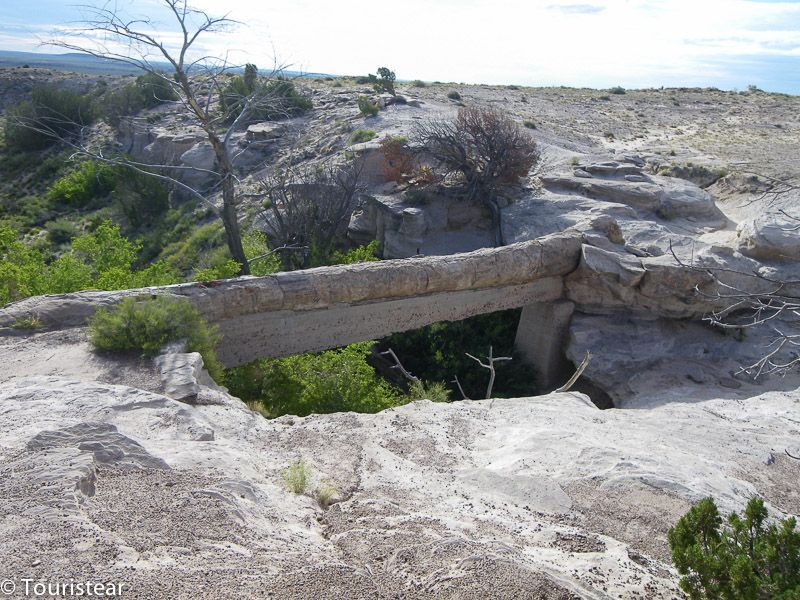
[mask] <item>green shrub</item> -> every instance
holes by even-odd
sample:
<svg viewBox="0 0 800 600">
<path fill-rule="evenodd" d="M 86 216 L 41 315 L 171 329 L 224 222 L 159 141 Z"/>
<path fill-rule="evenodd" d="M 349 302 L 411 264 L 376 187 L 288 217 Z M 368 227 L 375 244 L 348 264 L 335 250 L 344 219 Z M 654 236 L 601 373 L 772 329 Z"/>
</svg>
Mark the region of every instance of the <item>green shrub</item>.
<svg viewBox="0 0 800 600">
<path fill-rule="evenodd" d="M 112 167 L 93 161 L 84 161 L 75 170 L 56 181 L 48 191 L 48 199 L 53 202 L 67 204 L 78 207 L 85 206 L 95 199 L 108 194 L 114 188 L 115 180 L 115 173 Z"/>
<path fill-rule="evenodd" d="M 115 202 L 127 219 L 131 227 L 135 229 L 155 224 L 169 210 L 169 190 L 160 180 L 125 167 L 121 166 L 114 169 L 114 180 L 113 197 Z"/>
<path fill-rule="evenodd" d="M 209 267 L 200 268 L 195 271 L 192 276 L 192 281 L 207 282 L 234 278 L 237 277 L 240 271 L 240 266 L 234 259 L 229 259 L 223 263 Z"/>
<path fill-rule="evenodd" d="M 319 506 L 323 509 L 327 509 L 338 495 L 339 493 L 338 489 L 331 483 L 327 482 L 322 484 L 315 490 L 315 498 Z"/>
<path fill-rule="evenodd" d="M 462 98 L 459 92 L 455 91 L 456 90 L 451 90 L 451 91 L 447 93 L 447 98 L 452 99 L 450 100 L 460 101 Z"/>
<path fill-rule="evenodd" d="M 43 325 L 41 318 L 37 315 L 32 315 L 20 318 L 10 325 L 12 329 L 34 331 L 40 329 Z"/>
<path fill-rule="evenodd" d="M 371 262 L 380 260 L 379 249 L 380 251 L 380 243 L 374 239 L 365 246 L 360 246 L 353 248 L 346 252 L 336 250 L 331 255 L 329 259 L 325 264 L 329 265 L 344 264 L 351 264 L 365 262 Z"/>
<path fill-rule="evenodd" d="M 357 104 L 360 112 L 366 117 L 374 116 L 378 114 L 379 108 L 377 104 L 371 101 L 368 97 L 364 96 L 359 96 L 357 99 Z"/>
<path fill-rule="evenodd" d="M 256 65 L 248 62 L 245 66 L 243 77 L 243 81 L 245 89 L 251 92 L 255 90 L 258 82 L 258 69 Z"/>
<path fill-rule="evenodd" d="M 245 255 L 250 262 L 251 275 L 262 276 L 281 271 L 282 267 L 279 256 L 275 253 L 270 253 L 270 247 L 266 236 L 263 232 L 252 230 L 242 236 L 242 243 Z M 233 278 L 239 275 L 240 265 L 232 259 L 228 259 L 225 263 L 195 271 L 192 280 L 197 281 L 208 281 Z"/>
<path fill-rule="evenodd" d="M 103 115 L 106 121 L 115 126 L 119 124 L 123 116 L 134 114 L 143 109 L 149 109 L 165 102 L 178 100 L 178 97 L 169 81 L 157 73 L 147 73 L 140 76 L 133 82 L 104 94 L 102 104 Z"/>
<path fill-rule="evenodd" d="M 225 116 L 225 120 L 229 122 L 233 121 L 245 107 L 245 101 L 248 97 L 252 98 L 247 121 L 276 120 L 301 114 L 314 106 L 311 99 L 299 92 L 293 81 L 281 76 L 264 81 L 257 78 L 257 72 L 252 71 L 244 76 L 236 76 L 230 79 L 227 85 L 220 94 L 220 109 Z M 248 65 L 254 69 L 255 65 Z"/>
<path fill-rule="evenodd" d="M 64 90 L 51 86 L 37 86 L 32 91 L 30 100 L 9 109 L 6 114 L 5 141 L 7 149 L 17 152 L 40 150 L 52 146 L 61 139 L 72 136 L 84 126 L 92 123 L 96 116 L 91 97 L 69 90 Z"/>
<path fill-rule="evenodd" d="M 408 394 L 409 398 L 413 401 L 426 399 L 435 402 L 449 402 L 451 393 L 446 384 L 442 382 L 432 382 L 416 381 L 410 385 Z"/>
<path fill-rule="evenodd" d="M 533 129 L 537 129 L 537 125 L 534 121 L 529 119 L 525 119 L 524 121 L 523 119 L 523 124 L 526 128 Z"/>
<path fill-rule="evenodd" d="M 185 340 L 188 351 L 198 352 L 202 355 L 206 368 L 215 379 L 222 381 L 222 368 L 215 355 L 214 348 L 219 338 L 215 329 L 208 326 L 187 299 L 161 295 L 154 297 L 147 296 L 126 298 L 111 309 L 99 309 L 89 321 L 89 335 L 94 346 L 99 350 L 111 352 L 138 352 L 145 356 L 155 356 L 167 343 Z"/>
<path fill-rule="evenodd" d="M 45 262 L 42 253 L 21 241 L 16 230 L 7 226 L 0 226 L 0 306 L 25 297 L 43 293 L 44 287 L 44 276 Z"/>
<path fill-rule="evenodd" d="M 313 413 L 328 413 L 346 411 L 373 413 L 409 401 L 399 391 L 377 375 L 366 359 L 371 354 L 372 342 L 361 342 L 340 349 L 276 359 L 263 359 L 247 365 L 228 370 L 226 382 L 233 394 L 244 400 L 258 400 L 271 415 L 276 416 L 287 414 L 306 416 Z"/>
<path fill-rule="evenodd" d="M 264 107 L 255 109 L 255 117 L 261 119 L 272 120 L 299 115 L 314 107 L 312 100 L 298 91 L 291 80 L 280 77 L 268 81 L 263 87 L 262 95 L 267 99 Z"/>
<path fill-rule="evenodd" d="M 626 89 L 620 86 L 616 86 L 609 89 L 609 93 L 617 95 L 621 95 L 626 94 Z"/>
<path fill-rule="evenodd" d="M 422 88 L 427 87 L 427 85 L 424 81 L 417 79 L 412 82 L 412 86 L 415 87 Z"/>
<path fill-rule="evenodd" d="M 796 527 L 796 520 L 793 516 L 776 523 L 767 524 L 768 514 L 762 499 L 755 497 L 748 502 L 743 517 L 732 512 L 724 526 L 713 498 L 702 499 L 667 533 L 674 563 L 681 576 L 680 586 L 692 599 L 793 600 L 800 598 L 800 532 Z"/>
<path fill-rule="evenodd" d="M 69 250 L 49 263 L 42 252 L 19 240 L 18 231 L 6 226 L 0 226 L 0 305 L 29 296 L 54 293 L 64 293 L 88 289 L 114 290 L 176 283 L 180 280 L 178 274 L 164 262 L 160 261 L 138 270 L 133 269 L 140 246 L 128 240 L 120 233 L 119 226 L 103 220 L 94 231 L 83 234 L 73 239 Z"/>
<path fill-rule="evenodd" d="M 167 245 L 161 252 L 160 257 L 181 273 L 188 274 L 201 268 L 216 267 L 226 262 L 231 256 L 220 255 L 220 260 L 214 261 L 210 264 L 204 264 L 203 257 L 209 257 L 213 251 L 225 248 L 224 230 L 220 221 L 216 220 L 199 226 L 188 226 L 181 231 L 181 235 L 173 242 Z"/>
<path fill-rule="evenodd" d="M 236 277 L 240 268 L 231 257 L 225 241 L 223 228 L 218 220 L 184 232 L 176 242 L 169 244 L 162 254 L 167 263 L 187 275 L 191 273 L 191 279 L 195 281 L 208 281 Z M 270 249 L 265 235 L 260 232 L 252 231 L 242 236 L 242 244 L 248 259 L 254 259 L 268 253 Z M 251 266 L 251 274 L 259 276 L 281 271 L 280 257 L 275 253 L 255 261 Z"/>
<path fill-rule="evenodd" d="M 271 273 L 275 273 L 282 270 L 282 266 L 280 258 L 277 253 L 269 253 L 270 249 L 269 243 L 267 237 L 263 232 L 252 230 L 244 235 L 242 239 L 243 248 L 246 256 L 250 262 L 250 270 L 252 275 L 257 276 L 263 276 Z"/>
<path fill-rule="evenodd" d="M 370 129 L 358 129 L 352 132 L 350 137 L 349 144 L 352 145 L 369 141 L 375 138 L 377 134 L 374 130 Z"/>
</svg>

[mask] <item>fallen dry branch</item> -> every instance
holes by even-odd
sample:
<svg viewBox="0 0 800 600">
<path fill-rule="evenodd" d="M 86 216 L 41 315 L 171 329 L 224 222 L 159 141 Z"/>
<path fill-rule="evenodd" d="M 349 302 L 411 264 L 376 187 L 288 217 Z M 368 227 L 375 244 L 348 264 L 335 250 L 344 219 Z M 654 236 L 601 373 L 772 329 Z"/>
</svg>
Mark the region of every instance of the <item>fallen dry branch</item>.
<svg viewBox="0 0 800 600">
<path fill-rule="evenodd" d="M 562 386 L 554 391 L 557 393 L 568 392 L 582 375 L 585 370 L 588 366 L 593 355 L 587 350 L 583 360 L 569 380 Z"/>
</svg>

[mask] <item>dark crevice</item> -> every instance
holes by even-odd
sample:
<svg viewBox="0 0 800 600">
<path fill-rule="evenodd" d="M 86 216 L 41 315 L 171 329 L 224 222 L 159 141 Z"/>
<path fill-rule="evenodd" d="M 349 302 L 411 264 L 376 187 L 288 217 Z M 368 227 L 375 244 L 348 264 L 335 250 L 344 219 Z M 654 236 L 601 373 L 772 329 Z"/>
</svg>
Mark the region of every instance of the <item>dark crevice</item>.
<svg viewBox="0 0 800 600">
<path fill-rule="evenodd" d="M 587 395 L 598 408 L 603 410 L 615 407 L 613 400 L 610 395 L 601 388 L 582 375 L 569 391 L 576 391 Z"/>
</svg>

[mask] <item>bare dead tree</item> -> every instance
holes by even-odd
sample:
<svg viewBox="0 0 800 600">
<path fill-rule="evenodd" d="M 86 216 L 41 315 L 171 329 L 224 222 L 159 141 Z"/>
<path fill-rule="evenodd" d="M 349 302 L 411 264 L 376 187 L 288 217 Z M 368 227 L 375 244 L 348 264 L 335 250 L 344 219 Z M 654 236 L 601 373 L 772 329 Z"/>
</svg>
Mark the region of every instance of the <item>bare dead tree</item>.
<svg viewBox="0 0 800 600">
<path fill-rule="evenodd" d="M 477 362 L 480 366 L 489 370 L 490 372 L 490 378 L 488 384 L 485 398 L 490 400 L 496 375 L 495 366 L 495 362 L 508 361 L 513 359 L 510 357 L 493 357 L 493 349 L 491 345 L 487 359 L 487 363 L 485 363 L 476 357 L 468 353 L 465 353 L 468 357 Z"/>
<path fill-rule="evenodd" d="M 503 243 L 500 227 L 499 207 L 495 199 L 495 194 L 499 186 L 512 183 L 527 175 L 540 159 L 540 152 L 534 138 L 505 113 L 497 110 L 474 107 L 462 107 L 453 120 L 434 118 L 416 124 L 412 134 L 413 140 L 425 148 L 430 155 L 450 174 L 458 173 L 462 176 L 466 185 L 466 200 L 480 199 L 491 211 L 497 246 Z"/>
<path fill-rule="evenodd" d="M 48 44 L 71 51 L 135 67 L 159 80 L 173 92 L 177 100 L 171 101 L 203 131 L 214 153 L 215 163 L 213 169 L 201 169 L 196 167 L 145 163 L 119 156 L 110 156 L 102 150 L 89 147 L 85 140 L 85 127 L 80 130 L 80 134 L 66 138 L 60 135 L 59 126 L 40 122 L 26 123 L 29 127 L 66 142 L 78 155 L 105 163 L 124 166 L 139 173 L 170 183 L 209 206 L 222 220 L 230 253 L 239 265 L 241 274 L 249 274 L 249 266 L 243 249 L 237 211 L 239 200 L 236 193 L 238 181 L 234 166 L 235 152 L 231 138 L 255 111 L 270 107 L 280 111 L 283 90 L 274 86 L 258 86 L 236 102 L 236 114 L 231 117 L 230 112 L 218 110 L 215 102 L 224 88 L 227 75 L 235 66 L 224 59 L 203 55 L 197 51 L 199 39 L 231 30 L 238 23 L 226 16 L 214 17 L 191 6 L 189 0 L 160 0 L 174 26 L 176 42 L 167 33 L 159 36 L 157 23 L 149 17 L 135 17 L 124 14 L 115 3 L 108 2 L 97 6 L 81 6 L 87 16 L 84 21 Z M 204 192 L 181 181 L 179 175 L 182 170 L 201 171 L 216 181 L 213 189 L 221 191 L 222 207 L 218 210 Z"/>
<path fill-rule="evenodd" d="M 265 232 L 271 245 L 311 247 L 326 251 L 332 247 L 334 240 L 343 236 L 360 194 L 365 188 L 362 178 L 363 160 L 352 159 L 342 164 L 333 163 L 297 168 L 291 166 L 273 171 L 268 178 L 261 181 L 262 190 L 267 202 L 263 213 Z"/>
</svg>

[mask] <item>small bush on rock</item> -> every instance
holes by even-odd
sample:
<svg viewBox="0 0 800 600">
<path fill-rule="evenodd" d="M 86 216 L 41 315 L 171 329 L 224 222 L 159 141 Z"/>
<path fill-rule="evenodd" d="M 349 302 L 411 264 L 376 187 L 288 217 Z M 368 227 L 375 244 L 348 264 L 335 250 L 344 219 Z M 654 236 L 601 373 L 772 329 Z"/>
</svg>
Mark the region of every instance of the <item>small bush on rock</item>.
<svg viewBox="0 0 800 600">
<path fill-rule="evenodd" d="M 198 352 L 202 355 L 206 368 L 211 376 L 218 380 L 222 380 L 222 369 L 213 350 L 219 338 L 215 329 L 208 326 L 188 300 L 164 295 L 154 297 L 128 297 L 112 308 L 98 310 L 89 322 L 89 335 L 94 346 L 100 350 L 112 352 L 138 352 L 145 356 L 155 356 L 167 343 L 185 340 L 188 351 Z"/>
<path fill-rule="evenodd" d="M 140 76 L 133 82 L 112 91 L 106 92 L 102 99 L 102 108 L 105 120 L 113 126 L 118 126 L 124 116 L 135 114 L 141 110 L 152 108 L 165 102 L 176 101 L 178 97 L 168 79 L 161 75 L 154 73 L 147 73 Z"/>
<path fill-rule="evenodd" d="M 299 91 L 292 80 L 282 76 L 271 78 L 259 78 L 256 66 L 248 63 L 244 75 L 233 76 L 220 94 L 220 108 L 227 122 L 231 122 L 237 118 L 243 110 L 247 109 L 246 121 L 276 120 L 299 115 L 312 108 L 313 104 L 311 99 Z"/>
<path fill-rule="evenodd" d="M 375 138 L 377 134 L 374 130 L 370 129 L 356 129 L 351 135 L 349 142 L 350 145 L 367 142 Z"/>
<path fill-rule="evenodd" d="M 295 494 L 303 494 L 307 490 L 310 471 L 302 459 L 291 462 L 282 473 L 282 477 L 289 491 Z"/>
<path fill-rule="evenodd" d="M 413 172 L 415 161 L 415 156 L 409 148 L 406 138 L 397 136 L 395 137 L 387 136 L 381 142 L 381 151 L 384 157 L 383 172 L 384 176 L 387 181 L 401 182 Z"/>
<path fill-rule="evenodd" d="M 416 125 L 413 134 L 414 140 L 451 172 L 458 172 L 462 174 L 469 188 L 469 197 L 479 196 L 488 197 L 498 185 L 511 183 L 528 174 L 531 168 L 539 162 L 540 154 L 534 139 L 506 114 L 498 110 L 473 107 L 461 107 L 453 120 L 431 119 Z"/>
<path fill-rule="evenodd" d="M 416 381 L 410 384 L 408 394 L 411 400 L 429 400 L 433 402 L 449 402 L 451 391 L 444 382 L 430 382 Z"/>
<path fill-rule="evenodd" d="M 460 93 L 454 90 L 451 91 L 447 93 L 447 97 L 452 100 L 459 101 L 462 99 Z"/>
<path fill-rule="evenodd" d="M 734 512 L 728 518 L 725 526 L 712 497 L 702 500 L 677 522 L 668 534 L 674 564 L 681 575 L 680 586 L 692 599 L 771 600 L 797 600 L 800 596 L 800 532 L 793 517 L 771 524 L 767 523 L 768 514 L 763 501 L 755 496 L 748 503 L 742 518 Z"/>
<path fill-rule="evenodd" d="M 357 104 L 360 112 L 366 117 L 369 117 L 377 115 L 379 111 L 378 105 L 365 96 L 359 96 L 357 100 Z"/>
</svg>

